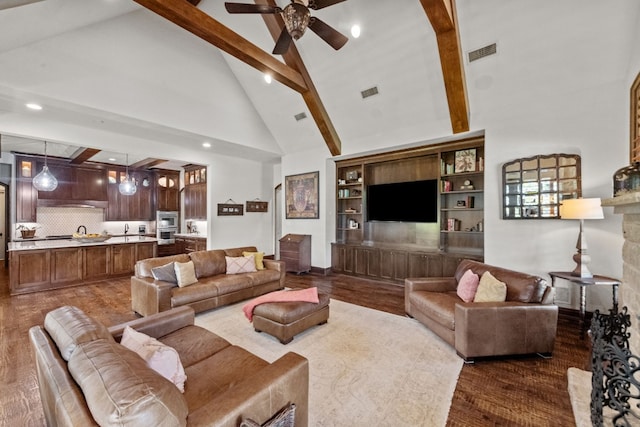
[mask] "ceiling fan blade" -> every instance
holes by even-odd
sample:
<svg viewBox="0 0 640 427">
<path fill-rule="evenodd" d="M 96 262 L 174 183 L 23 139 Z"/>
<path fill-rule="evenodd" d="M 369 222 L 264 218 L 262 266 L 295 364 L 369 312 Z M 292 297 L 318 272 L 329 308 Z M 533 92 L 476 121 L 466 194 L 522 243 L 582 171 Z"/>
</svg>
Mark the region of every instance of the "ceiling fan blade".
<svg viewBox="0 0 640 427">
<path fill-rule="evenodd" d="M 283 10 L 278 7 L 274 7 L 266 5 L 251 4 L 235 3 L 229 2 L 225 2 L 225 7 L 228 13 L 251 13 L 272 14 L 279 13 Z"/>
<path fill-rule="evenodd" d="M 347 0 L 310 0 L 309 3 L 309 8 L 316 10 L 324 8 L 341 2 L 346 1 Z"/>
<path fill-rule="evenodd" d="M 335 50 L 339 50 L 348 40 L 348 38 L 330 26 L 319 19 L 314 17 L 312 17 L 308 26 L 309 30 L 310 29 L 326 42 L 334 48 Z"/>
<path fill-rule="evenodd" d="M 292 40 L 292 38 L 285 27 L 284 27 L 277 41 L 272 53 L 279 55 L 286 53 Z"/>
</svg>

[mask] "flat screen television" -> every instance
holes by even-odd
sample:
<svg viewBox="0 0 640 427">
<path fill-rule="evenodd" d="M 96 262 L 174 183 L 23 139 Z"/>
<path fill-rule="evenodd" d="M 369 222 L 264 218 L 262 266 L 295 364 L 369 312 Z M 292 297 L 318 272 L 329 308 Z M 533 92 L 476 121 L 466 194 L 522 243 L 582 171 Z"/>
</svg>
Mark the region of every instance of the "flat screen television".
<svg viewBox="0 0 640 427">
<path fill-rule="evenodd" d="M 437 222 L 438 193 L 437 188 L 438 183 L 436 179 L 426 180 L 370 185 L 368 186 L 366 195 L 367 221 L 376 221 L 430 223 Z"/>
</svg>

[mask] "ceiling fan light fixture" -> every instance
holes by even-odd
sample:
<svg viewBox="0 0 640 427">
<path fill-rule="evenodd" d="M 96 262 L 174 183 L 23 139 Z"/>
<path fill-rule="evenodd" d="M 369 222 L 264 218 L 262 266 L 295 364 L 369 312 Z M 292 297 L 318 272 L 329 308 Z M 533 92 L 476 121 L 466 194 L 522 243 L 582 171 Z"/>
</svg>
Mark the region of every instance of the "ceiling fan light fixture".
<svg viewBox="0 0 640 427">
<path fill-rule="evenodd" d="M 288 32 L 294 40 L 298 40 L 305 32 L 310 20 L 310 13 L 307 7 L 302 4 L 296 3 L 291 3 L 286 6 L 282 12 L 282 15 Z"/>
<path fill-rule="evenodd" d="M 45 140 L 45 147 L 44 151 L 45 155 L 44 164 L 42 171 L 36 175 L 33 179 L 32 183 L 35 188 L 39 191 L 48 192 L 53 191 L 58 187 L 58 182 L 56 178 L 51 173 L 48 168 L 47 163 L 47 143 Z"/>
</svg>

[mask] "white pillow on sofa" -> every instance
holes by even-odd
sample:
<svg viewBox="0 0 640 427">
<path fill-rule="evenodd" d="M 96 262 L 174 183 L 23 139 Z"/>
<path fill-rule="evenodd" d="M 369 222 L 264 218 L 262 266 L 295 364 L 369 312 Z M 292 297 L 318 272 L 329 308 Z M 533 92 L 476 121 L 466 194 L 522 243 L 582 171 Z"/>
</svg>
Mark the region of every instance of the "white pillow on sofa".
<svg viewBox="0 0 640 427">
<path fill-rule="evenodd" d="M 231 257 L 225 256 L 226 264 L 226 274 L 238 274 L 242 273 L 255 272 L 257 271 L 256 267 L 255 258 L 253 254 L 249 255 L 240 257 Z"/>
<path fill-rule="evenodd" d="M 507 290 L 506 284 L 493 276 L 489 271 L 485 271 L 480 279 L 480 280 L 473 302 L 503 302 L 506 300 Z"/>
<path fill-rule="evenodd" d="M 184 263 L 176 262 L 174 264 L 174 268 L 178 286 L 183 287 L 193 284 L 197 282 L 197 278 L 195 272 L 195 267 L 193 261 L 189 261 Z"/>
<path fill-rule="evenodd" d="M 178 353 L 175 349 L 162 343 L 154 338 L 137 331 L 127 325 L 122 334 L 121 344 L 138 354 L 147 362 L 148 366 L 175 384 L 180 391 L 184 393 L 184 384 L 187 378 Z"/>
</svg>

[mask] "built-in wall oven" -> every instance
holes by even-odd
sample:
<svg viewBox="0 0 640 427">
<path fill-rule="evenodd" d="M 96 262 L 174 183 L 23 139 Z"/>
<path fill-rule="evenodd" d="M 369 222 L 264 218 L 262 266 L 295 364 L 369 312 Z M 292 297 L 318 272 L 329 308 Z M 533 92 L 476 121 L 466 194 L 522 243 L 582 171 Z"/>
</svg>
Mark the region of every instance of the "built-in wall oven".
<svg viewBox="0 0 640 427">
<path fill-rule="evenodd" d="M 176 211 L 158 211 L 156 221 L 156 232 L 158 241 L 158 245 L 175 244 L 175 234 L 178 230 L 179 218 L 179 213 Z"/>
</svg>

